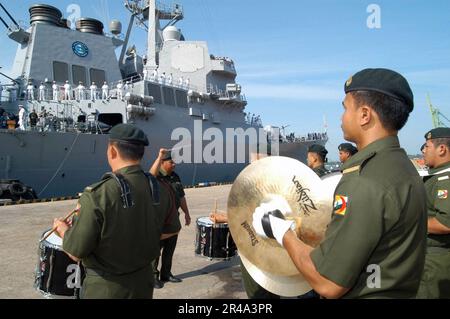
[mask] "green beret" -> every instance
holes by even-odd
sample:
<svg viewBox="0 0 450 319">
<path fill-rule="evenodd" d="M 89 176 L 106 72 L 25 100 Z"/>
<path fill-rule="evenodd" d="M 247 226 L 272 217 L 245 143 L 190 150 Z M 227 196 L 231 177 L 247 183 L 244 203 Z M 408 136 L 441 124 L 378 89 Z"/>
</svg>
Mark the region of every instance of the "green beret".
<svg viewBox="0 0 450 319">
<path fill-rule="evenodd" d="M 440 138 L 450 138 L 450 128 L 443 127 L 439 127 L 431 130 L 425 134 L 425 139 L 428 140 Z"/>
<path fill-rule="evenodd" d="M 115 140 L 133 144 L 140 144 L 148 147 L 149 143 L 146 134 L 140 129 L 134 125 L 128 124 L 120 124 L 115 126 L 110 130 L 110 134 L 109 138 L 112 140 Z"/>
<path fill-rule="evenodd" d="M 411 112 L 414 106 L 414 99 L 412 91 L 407 81 L 403 76 L 396 72 L 391 70 L 378 68 L 380 69 L 365 69 L 357 73 L 348 79 L 345 84 L 345 93 L 356 91 L 375 91 L 384 94 L 401 101 L 408 107 L 408 111 Z"/>
<path fill-rule="evenodd" d="M 338 148 L 339 151 L 344 151 L 350 153 L 352 155 L 356 154 L 358 151 L 358 149 L 350 143 L 343 143 L 339 145 Z"/>
<path fill-rule="evenodd" d="M 321 156 L 325 159 L 325 158 L 328 153 L 328 152 L 325 147 L 319 144 L 313 144 L 308 148 L 308 152 L 316 153 L 320 155 Z"/>
</svg>

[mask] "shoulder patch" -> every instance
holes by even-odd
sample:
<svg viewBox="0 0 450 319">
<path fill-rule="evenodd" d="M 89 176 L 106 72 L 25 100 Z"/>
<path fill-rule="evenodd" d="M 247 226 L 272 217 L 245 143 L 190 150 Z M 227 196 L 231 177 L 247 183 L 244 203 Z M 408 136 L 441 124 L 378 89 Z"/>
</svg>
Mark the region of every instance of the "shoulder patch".
<svg viewBox="0 0 450 319">
<path fill-rule="evenodd" d="M 437 198 L 440 199 L 447 199 L 448 197 L 448 190 L 438 190 L 437 194 Z"/>
<path fill-rule="evenodd" d="M 347 207 L 348 205 L 348 196 L 340 195 L 335 195 L 335 197 L 333 205 L 333 209 L 334 213 L 341 216 L 345 216 Z"/>
</svg>

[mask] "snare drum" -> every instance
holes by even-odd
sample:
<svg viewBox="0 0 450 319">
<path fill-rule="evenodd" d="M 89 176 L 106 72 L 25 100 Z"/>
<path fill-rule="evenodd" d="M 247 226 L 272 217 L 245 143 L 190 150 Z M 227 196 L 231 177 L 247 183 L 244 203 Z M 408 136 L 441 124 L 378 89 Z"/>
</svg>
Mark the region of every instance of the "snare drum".
<svg viewBox="0 0 450 319">
<path fill-rule="evenodd" d="M 84 278 L 84 270 L 81 264 L 75 263 L 62 249 L 62 239 L 54 233 L 39 244 L 38 257 L 38 262 L 35 275 L 35 288 L 43 294 L 47 298 L 62 298 L 56 296 L 61 296 L 74 298 L 78 298 L 82 281 Z M 44 238 L 50 231 L 46 231 L 41 238 Z"/>
<path fill-rule="evenodd" d="M 201 217 L 197 219 L 195 255 L 206 257 L 211 260 L 215 259 L 222 260 L 227 260 L 236 255 L 236 246 L 231 236 L 227 223 L 214 224 L 208 217 Z"/>
</svg>

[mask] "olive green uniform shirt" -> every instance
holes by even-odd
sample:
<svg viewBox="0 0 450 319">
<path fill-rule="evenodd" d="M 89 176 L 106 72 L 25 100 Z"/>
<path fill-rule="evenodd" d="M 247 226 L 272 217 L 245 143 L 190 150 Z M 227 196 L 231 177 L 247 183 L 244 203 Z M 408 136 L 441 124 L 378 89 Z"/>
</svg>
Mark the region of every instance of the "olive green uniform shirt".
<svg viewBox="0 0 450 319">
<path fill-rule="evenodd" d="M 443 225 L 450 228 L 450 163 L 446 163 L 440 167 L 428 170 L 431 177 L 426 178 L 425 185 L 427 196 L 427 212 L 429 218 L 435 218 Z M 440 235 L 428 234 L 428 247 L 438 247 L 450 249 L 450 234 L 446 235 Z"/>
<path fill-rule="evenodd" d="M 154 205 L 152 198 L 148 179 L 145 175 L 140 166 L 131 166 L 122 169 L 117 172 L 123 175 L 130 187 L 134 206 L 129 208 L 123 208 L 120 188 L 114 179 L 110 178 L 105 179 L 98 183 L 86 188 L 79 201 L 81 208 L 79 214 L 74 217 L 73 225 L 65 234 L 63 242 L 63 250 L 70 254 L 81 259 L 84 266 L 89 269 L 93 269 L 103 275 L 97 276 L 91 276 L 89 271 L 83 284 L 82 293 L 82 298 L 152 298 L 153 289 L 152 262 L 159 254 L 159 246 L 162 224 L 168 201 L 167 194 L 162 188 L 160 194 L 160 205 Z"/>
<path fill-rule="evenodd" d="M 427 252 L 425 266 L 420 285 L 417 297 L 429 299 L 434 298 L 450 298 L 450 234 L 428 234 L 427 243 Z M 438 222 L 447 227 L 450 227 L 450 200 L 449 196 L 450 186 L 450 163 L 446 163 L 439 167 L 428 170 L 430 175 L 424 178 L 427 195 L 427 213 L 429 218 L 435 218 Z"/>
<path fill-rule="evenodd" d="M 329 171 L 324 167 L 326 166 L 322 165 L 320 166 L 313 169 L 313 170 L 319 177 L 323 177 L 325 175 L 329 173 Z"/>
<path fill-rule="evenodd" d="M 336 189 L 332 219 L 327 229 L 325 239 L 311 254 L 312 261 L 320 274 L 340 286 L 351 289 L 343 298 L 410 298 L 415 297 L 424 265 L 426 241 L 427 218 L 425 213 L 426 197 L 423 183 L 416 170 L 399 144 L 398 137 L 388 137 L 372 143 L 349 159 L 343 166 L 343 176 Z M 377 283 L 377 273 L 380 279 Z"/>
<path fill-rule="evenodd" d="M 180 178 L 174 171 L 170 175 L 166 173 L 161 169 L 157 178 L 165 182 L 170 186 L 172 194 L 174 195 L 175 205 L 176 206 L 172 209 L 176 209 L 176 213 L 171 217 L 173 218 L 166 219 L 163 228 L 162 233 L 167 234 L 175 233 L 180 231 L 182 227 L 179 218 L 179 213 L 178 211 L 180 207 L 181 203 L 181 199 L 185 197 L 184 187 L 183 186 Z M 170 214 L 172 213 L 170 209 L 167 213 Z"/>
</svg>

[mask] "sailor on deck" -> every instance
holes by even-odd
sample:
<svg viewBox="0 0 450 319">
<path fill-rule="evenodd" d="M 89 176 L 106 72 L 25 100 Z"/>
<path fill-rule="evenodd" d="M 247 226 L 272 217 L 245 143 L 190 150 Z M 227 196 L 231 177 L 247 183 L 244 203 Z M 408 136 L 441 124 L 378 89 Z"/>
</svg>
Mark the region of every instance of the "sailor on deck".
<svg viewBox="0 0 450 319">
<path fill-rule="evenodd" d="M 28 82 L 27 91 L 27 99 L 32 101 L 34 98 L 34 87 L 31 81 Z"/>
<path fill-rule="evenodd" d="M 182 88 L 184 81 L 183 77 L 181 75 L 178 81 L 178 85 L 181 89 Z"/>
<path fill-rule="evenodd" d="M 158 71 L 159 70 L 155 69 L 153 71 L 151 80 L 156 82 L 158 79 Z"/>
<path fill-rule="evenodd" d="M 56 82 L 57 81 L 53 81 L 52 89 L 53 91 L 53 101 L 58 101 L 59 97 L 59 87 Z"/>
<path fill-rule="evenodd" d="M 26 121 L 25 110 L 23 106 L 24 105 L 19 105 L 19 120 L 18 122 L 20 131 L 21 130 L 25 130 L 25 125 Z"/>
<path fill-rule="evenodd" d="M 167 83 L 168 85 L 172 85 L 173 80 L 173 76 L 171 72 L 170 74 L 167 78 Z"/>
<path fill-rule="evenodd" d="M 117 98 L 123 100 L 123 88 L 124 86 L 122 81 L 119 81 L 116 87 L 117 89 Z"/>
<path fill-rule="evenodd" d="M 147 68 L 144 67 L 143 72 L 143 79 L 146 80 L 147 80 L 148 76 L 148 72 Z"/>
<path fill-rule="evenodd" d="M 45 99 L 45 87 L 44 82 L 41 82 L 39 88 L 39 99 L 40 101 L 44 101 Z"/>
<path fill-rule="evenodd" d="M 106 81 L 104 81 L 104 83 L 102 87 L 102 99 L 108 99 L 109 93 L 109 87 Z"/>
<path fill-rule="evenodd" d="M 84 93 L 85 89 L 85 87 L 81 81 L 80 80 L 78 87 L 77 86 L 78 96 L 78 100 L 80 101 L 85 99 Z"/>
<path fill-rule="evenodd" d="M 166 80 L 166 77 L 165 72 L 163 72 L 160 77 L 159 82 L 159 83 L 164 85 Z"/>
<path fill-rule="evenodd" d="M 97 90 L 98 88 L 96 84 L 94 83 L 96 82 L 92 82 L 92 85 L 90 87 L 90 92 L 92 101 L 94 101 L 98 98 L 97 93 L 98 93 Z"/>
<path fill-rule="evenodd" d="M 72 89 L 70 84 L 68 80 L 67 80 L 65 84 L 64 85 L 64 99 L 67 100 L 71 100 L 71 89 Z"/>
</svg>

